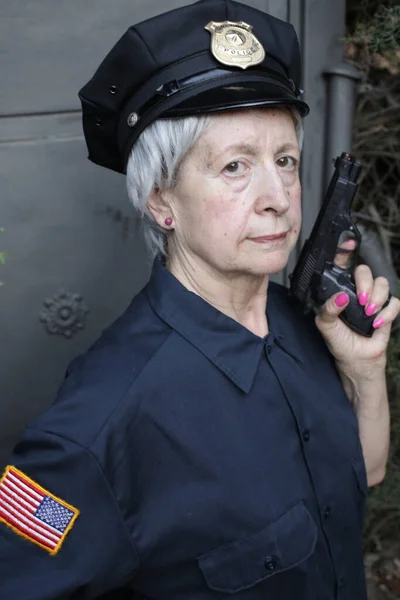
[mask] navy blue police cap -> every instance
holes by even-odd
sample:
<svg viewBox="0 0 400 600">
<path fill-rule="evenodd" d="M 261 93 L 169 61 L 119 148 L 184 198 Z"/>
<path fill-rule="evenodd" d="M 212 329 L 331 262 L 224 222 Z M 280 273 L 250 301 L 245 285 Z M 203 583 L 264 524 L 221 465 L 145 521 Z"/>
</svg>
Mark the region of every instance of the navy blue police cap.
<svg viewBox="0 0 400 600">
<path fill-rule="evenodd" d="M 88 83 L 79 92 L 83 114 L 83 127 L 91 162 L 125 174 L 130 151 L 142 131 L 156 119 L 180 117 L 236 109 L 273 105 L 294 105 L 303 117 L 309 113 L 309 106 L 300 100 L 301 58 L 298 40 L 293 26 L 254 8 L 231 0 L 201 0 L 196 3 L 179 8 L 131 26 L 111 50 Z"/>
</svg>

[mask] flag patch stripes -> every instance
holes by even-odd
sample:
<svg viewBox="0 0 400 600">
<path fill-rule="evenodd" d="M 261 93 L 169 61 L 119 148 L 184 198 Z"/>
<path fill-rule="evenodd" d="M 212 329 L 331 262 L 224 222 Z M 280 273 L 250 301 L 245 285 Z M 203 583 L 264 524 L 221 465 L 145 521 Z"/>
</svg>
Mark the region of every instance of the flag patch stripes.
<svg viewBox="0 0 400 600">
<path fill-rule="evenodd" d="M 48 551 L 51 555 L 55 555 L 60 549 L 67 535 L 71 530 L 79 514 L 79 510 L 50 493 L 13 466 L 7 466 L 0 482 L 0 522 L 4 523 L 19 535 Z"/>
</svg>

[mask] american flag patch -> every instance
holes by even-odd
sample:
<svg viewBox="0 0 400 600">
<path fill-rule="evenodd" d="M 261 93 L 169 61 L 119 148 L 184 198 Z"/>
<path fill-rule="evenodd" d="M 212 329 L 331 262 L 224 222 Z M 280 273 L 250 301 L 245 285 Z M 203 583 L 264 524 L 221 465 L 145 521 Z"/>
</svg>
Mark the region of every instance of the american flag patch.
<svg viewBox="0 0 400 600">
<path fill-rule="evenodd" d="M 54 556 L 59 551 L 67 535 L 72 528 L 79 513 L 77 509 L 51 494 L 13 466 L 7 466 L 3 476 L 0 481 L 0 522 L 4 523 L 19 535 L 41 547 Z"/>
</svg>

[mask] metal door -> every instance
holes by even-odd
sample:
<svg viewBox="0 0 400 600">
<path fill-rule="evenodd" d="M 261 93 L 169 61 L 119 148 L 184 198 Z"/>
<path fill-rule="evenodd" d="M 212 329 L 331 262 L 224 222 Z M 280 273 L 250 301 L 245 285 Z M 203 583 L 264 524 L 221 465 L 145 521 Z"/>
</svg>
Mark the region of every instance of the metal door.
<svg viewBox="0 0 400 600">
<path fill-rule="evenodd" d="M 8 253 L 6 265 L 0 267 L 0 278 L 4 283 L 0 293 L 0 466 L 24 425 L 51 403 L 70 360 L 87 349 L 105 327 L 123 311 L 132 297 L 147 281 L 150 268 L 135 215 L 127 200 L 124 177 L 93 165 L 86 158 L 86 148 L 82 134 L 77 91 L 90 77 L 102 58 L 129 25 L 167 10 L 191 3 L 180 0 L 47 0 L 15 0 L 0 4 L 0 226 L 5 230 L 0 235 L 0 249 Z M 311 113 L 307 121 L 302 173 L 304 216 L 303 237 L 309 231 L 322 194 L 326 95 L 324 69 L 341 60 L 344 25 L 344 0 L 247 0 L 249 4 L 293 23 L 300 37 L 304 63 L 304 86 Z"/>
</svg>

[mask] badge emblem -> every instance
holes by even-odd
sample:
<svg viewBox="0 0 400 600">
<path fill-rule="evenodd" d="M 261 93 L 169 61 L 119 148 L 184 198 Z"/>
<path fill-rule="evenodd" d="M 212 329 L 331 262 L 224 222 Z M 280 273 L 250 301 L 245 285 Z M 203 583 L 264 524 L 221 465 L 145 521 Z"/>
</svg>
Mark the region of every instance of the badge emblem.
<svg viewBox="0 0 400 600">
<path fill-rule="evenodd" d="M 234 22 L 227 21 L 223 22 L 211 22 L 204 28 L 212 34 L 211 45 L 211 50 L 215 58 L 224 65 L 241 67 L 243 69 L 260 64 L 265 59 L 265 52 L 263 47 L 252 31 L 253 27 L 245 22 Z"/>
</svg>

